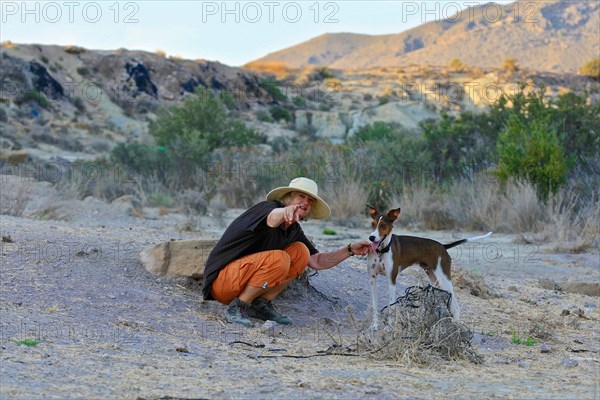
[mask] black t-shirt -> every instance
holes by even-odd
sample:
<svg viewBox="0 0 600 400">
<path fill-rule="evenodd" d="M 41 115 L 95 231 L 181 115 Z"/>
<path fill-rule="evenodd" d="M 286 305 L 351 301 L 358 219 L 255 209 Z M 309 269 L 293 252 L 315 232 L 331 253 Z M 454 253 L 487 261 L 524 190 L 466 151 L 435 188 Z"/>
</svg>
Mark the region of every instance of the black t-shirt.
<svg viewBox="0 0 600 400">
<path fill-rule="evenodd" d="M 302 242 L 307 246 L 311 255 L 318 253 L 318 252 L 304 234 L 299 223 L 295 223 L 286 229 L 284 223 L 273 229 L 266 224 L 267 217 L 274 209 L 284 207 L 281 203 L 274 201 L 262 201 L 249 208 L 231 223 L 213 249 L 207 259 L 205 266 L 203 284 L 203 299 L 213 299 L 210 293 L 212 284 L 222 269 L 233 261 L 247 255 L 270 250 L 282 250 L 292 242 Z"/>
</svg>

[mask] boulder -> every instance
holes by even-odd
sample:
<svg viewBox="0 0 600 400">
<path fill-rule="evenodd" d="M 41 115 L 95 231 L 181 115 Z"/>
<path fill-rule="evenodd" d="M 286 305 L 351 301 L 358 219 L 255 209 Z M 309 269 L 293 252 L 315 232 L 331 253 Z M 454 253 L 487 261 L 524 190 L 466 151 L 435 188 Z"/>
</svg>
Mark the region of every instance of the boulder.
<svg viewBox="0 0 600 400">
<path fill-rule="evenodd" d="M 326 138 L 330 139 L 335 138 L 344 138 L 346 135 L 346 126 L 340 118 L 340 114 L 334 112 L 298 110 L 295 114 L 297 131 L 312 132 L 318 137 Z"/>
<path fill-rule="evenodd" d="M 0 161 L 5 163 L 12 164 L 20 164 L 24 162 L 28 156 L 28 152 L 24 148 L 20 150 L 2 150 L 0 153 Z"/>
<path fill-rule="evenodd" d="M 156 275 L 164 275 L 188 277 L 200 280 L 203 276 L 205 262 L 208 256 L 216 244 L 218 240 L 196 239 L 191 240 L 182 240 L 165 242 L 144 250 L 140 254 L 143 265 L 150 272 Z"/>
</svg>

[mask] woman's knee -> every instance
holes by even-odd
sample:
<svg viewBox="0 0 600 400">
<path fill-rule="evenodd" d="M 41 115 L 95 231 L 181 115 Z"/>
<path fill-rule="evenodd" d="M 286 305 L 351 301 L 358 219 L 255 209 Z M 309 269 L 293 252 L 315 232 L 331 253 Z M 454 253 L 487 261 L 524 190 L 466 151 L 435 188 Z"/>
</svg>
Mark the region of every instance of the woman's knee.
<svg viewBox="0 0 600 400">
<path fill-rule="evenodd" d="M 271 258 L 265 265 L 265 269 L 269 271 L 272 274 L 277 275 L 286 276 L 289 271 L 292 261 L 290 256 L 287 252 L 280 250 L 274 250 L 269 252 L 270 253 L 269 257 Z"/>
<path fill-rule="evenodd" d="M 310 257 L 310 252 L 308 248 L 304 243 L 300 242 L 294 242 L 285 248 L 284 251 L 288 253 L 291 261 L 290 270 L 295 276 L 299 275 L 304 269 L 308 265 Z"/>
</svg>

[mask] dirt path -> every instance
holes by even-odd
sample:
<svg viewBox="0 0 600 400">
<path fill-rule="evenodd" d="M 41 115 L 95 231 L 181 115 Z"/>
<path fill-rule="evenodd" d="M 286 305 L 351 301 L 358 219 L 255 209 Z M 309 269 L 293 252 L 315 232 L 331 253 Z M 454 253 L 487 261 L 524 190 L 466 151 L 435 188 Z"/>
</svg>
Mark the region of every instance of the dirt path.
<svg viewBox="0 0 600 400">
<path fill-rule="evenodd" d="M 193 237 L 176 232 L 169 216 L 150 221 L 126 217 L 107 221 L 91 216 L 68 222 L 44 221 L 1 216 L 1 235 L 9 235 L 14 243 L 2 243 L 0 302 L 1 321 L 0 398 L 47 398 L 257 398 L 430 398 L 437 396 L 460 398 L 599 398 L 600 345 L 598 297 L 543 288 L 539 278 L 562 282 L 600 283 L 599 254 L 552 254 L 541 246 L 534 249 L 516 244 L 510 236 L 494 236 L 493 246 L 463 247 L 461 254 L 454 253 L 456 271 L 473 270 L 499 296 L 487 300 L 470 294 L 468 289 L 456 290 L 465 324 L 475 332 L 476 351 L 486 358 L 482 366 L 462 361 L 423 366 L 407 366 L 394 360 L 382 361 L 364 356 L 316 356 L 334 344 L 351 345 L 357 338 L 356 328 L 346 315 L 349 306 L 360 320 L 368 319 L 369 291 L 364 259 L 355 258 L 308 278 L 315 290 L 297 286 L 278 302 L 279 307 L 296 321 L 274 338 L 256 329 L 246 329 L 226 323 L 221 316 L 223 307 L 213 302 L 202 302 L 198 286 L 184 279 L 152 276 L 141 267 L 138 254 L 143 248 L 167 240 Z M 321 235 L 322 225 L 311 221 L 304 227 L 321 249 L 339 247 L 361 236 L 365 232 L 335 227 L 340 234 L 333 238 Z M 531 346 L 513 344 L 513 336 L 526 336 L 535 326 L 544 340 Z M 400 287 L 422 282 L 420 270 L 411 268 L 402 275 Z M 450 232 L 421 233 L 446 242 L 458 237 Z M 38 339 L 36 346 L 17 345 L 17 340 Z M 216 236 L 221 228 L 208 224 L 206 234 Z M 539 350 L 542 343 L 551 347 L 549 354 Z M 386 293 L 380 279 L 380 293 Z"/>
</svg>

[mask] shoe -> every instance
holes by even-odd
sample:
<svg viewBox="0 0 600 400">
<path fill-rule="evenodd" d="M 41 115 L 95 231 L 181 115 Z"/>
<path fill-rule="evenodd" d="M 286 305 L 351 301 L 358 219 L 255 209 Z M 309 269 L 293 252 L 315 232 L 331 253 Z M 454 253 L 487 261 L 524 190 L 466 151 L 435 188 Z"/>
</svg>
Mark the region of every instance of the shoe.
<svg viewBox="0 0 600 400">
<path fill-rule="evenodd" d="M 224 313 L 225 318 L 230 322 L 240 324 L 247 327 L 252 327 L 254 326 L 253 322 L 249 318 L 249 312 L 248 314 L 249 305 L 239 300 L 239 298 L 234 298 L 225 310 Z"/>
<path fill-rule="evenodd" d="M 292 320 L 287 316 L 282 314 L 275 309 L 271 302 L 263 298 L 259 297 L 252 302 L 249 308 L 249 316 L 263 320 L 269 320 L 274 321 L 280 324 L 287 325 L 292 323 Z"/>
</svg>

